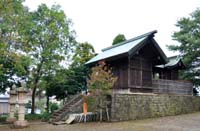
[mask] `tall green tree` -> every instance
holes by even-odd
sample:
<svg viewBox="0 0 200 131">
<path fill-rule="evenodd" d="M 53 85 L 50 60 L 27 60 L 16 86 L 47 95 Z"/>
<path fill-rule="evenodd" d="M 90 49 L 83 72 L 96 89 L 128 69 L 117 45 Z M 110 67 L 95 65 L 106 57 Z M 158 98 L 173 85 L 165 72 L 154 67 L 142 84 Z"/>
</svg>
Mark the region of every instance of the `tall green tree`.
<svg viewBox="0 0 200 131">
<path fill-rule="evenodd" d="M 125 36 L 122 34 L 118 34 L 113 40 L 112 45 L 113 45 L 117 44 L 126 40 Z"/>
<path fill-rule="evenodd" d="M 175 51 L 179 51 L 182 58 L 187 67 L 187 69 L 183 74 L 182 76 L 183 78 L 191 80 L 194 84 L 195 86 L 199 86 L 200 84 L 200 9 L 197 9 L 188 17 L 181 18 L 177 23 L 176 25 L 179 29 L 179 31 L 174 32 L 173 37 L 173 39 L 177 40 L 180 44 L 178 45 L 172 45 L 168 46 L 170 50 Z"/>
<path fill-rule="evenodd" d="M 75 50 L 74 54 L 72 58 L 72 62 L 73 61 L 69 69 L 71 72 L 71 79 L 72 77 L 74 81 L 69 82 L 74 84 L 74 88 L 80 88 L 82 90 L 86 90 L 87 88 L 87 82 L 86 80 L 88 76 L 89 72 L 89 68 L 85 66 L 85 63 L 89 60 L 96 55 L 93 46 L 87 42 L 83 43 L 78 43 Z"/>
<path fill-rule="evenodd" d="M 35 107 L 35 99 L 36 91 L 39 87 L 42 78 L 51 74 L 54 74 L 57 69 L 61 68 L 60 61 L 67 61 L 67 59 L 75 42 L 73 29 L 71 31 L 71 21 L 67 18 L 65 14 L 58 5 L 54 5 L 49 9 L 45 4 L 41 4 L 35 12 L 29 12 L 26 16 L 26 21 L 20 21 L 20 30 L 19 34 L 21 37 L 20 49 L 32 58 L 31 72 L 29 79 L 29 85 L 32 90 L 32 108 L 31 113 L 34 113 Z"/>
<path fill-rule="evenodd" d="M 90 59 L 95 56 L 95 51 L 92 45 L 87 42 L 83 42 L 85 43 L 78 43 L 76 46 L 74 54 L 72 58 L 73 61 L 72 64 L 73 67 L 76 66 L 84 65 L 85 63 L 86 62 Z"/>
<path fill-rule="evenodd" d="M 29 62 L 29 58 L 20 52 L 18 52 L 16 48 L 20 41 L 20 38 L 18 34 L 19 28 L 19 24 L 18 20 L 20 19 L 24 16 L 23 14 L 27 12 L 27 8 L 25 8 L 22 4 L 23 0 L 18 0 L 12 1 L 14 0 L 4 0 L 0 1 L 0 84 L 0 92 L 5 92 L 6 88 L 11 87 L 15 82 L 15 84 L 19 83 L 19 80 L 26 77 L 28 73 L 27 74 Z"/>
</svg>

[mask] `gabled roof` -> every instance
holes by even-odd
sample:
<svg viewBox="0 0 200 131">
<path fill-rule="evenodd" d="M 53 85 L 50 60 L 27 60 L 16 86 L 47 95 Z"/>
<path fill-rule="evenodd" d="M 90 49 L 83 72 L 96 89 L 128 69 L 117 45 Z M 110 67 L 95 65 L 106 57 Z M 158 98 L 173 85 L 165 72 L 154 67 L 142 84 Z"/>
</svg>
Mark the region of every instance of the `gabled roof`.
<svg viewBox="0 0 200 131">
<path fill-rule="evenodd" d="M 147 38 L 152 37 L 153 39 L 154 34 L 158 32 L 155 30 L 156 31 L 152 31 L 136 37 L 125 41 L 120 43 L 104 49 L 102 50 L 103 52 L 98 54 L 98 55 L 94 57 L 87 62 L 85 63 L 88 64 L 89 64 L 102 60 L 114 57 L 124 54 L 130 55 L 132 53 L 136 51 L 137 51 L 137 48 L 138 50 L 141 45 L 142 47 L 142 43 L 144 43 L 146 39 L 149 39 Z M 166 63 L 167 61 L 166 57 L 165 55 L 161 49 L 157 44 L 158 43 L 154 42 L 155 46 L 158 50 L 161 56 L 164 60 Z"/>
<path fill-rule="evenodd" d="M 180 57 L 181 56 L 174 56 L 172 57 L 168 57 L 169 62 L 167 64 L 163 65 L 158 65 L 155 67 L 164 68 L 171 68 L 178 67 L 185 68 L 185 66 L 182 61 Z"/>
</svg>

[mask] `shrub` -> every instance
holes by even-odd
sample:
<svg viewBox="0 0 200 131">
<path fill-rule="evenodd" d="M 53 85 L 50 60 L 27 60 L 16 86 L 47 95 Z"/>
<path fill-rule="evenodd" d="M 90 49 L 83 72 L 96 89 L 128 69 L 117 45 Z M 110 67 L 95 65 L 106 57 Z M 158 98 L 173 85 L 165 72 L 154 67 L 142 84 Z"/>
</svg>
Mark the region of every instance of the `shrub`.
<svg viewBox="0 0 200 131">
<path fill-rule="evenodd" d="M 42 114 L 26 114 L 25 117 L 26 120 L 36 120 L 47 121 L 49 119 L 50 115 L 49 113 L 45 112 Z"/>
<path fill-rule="evenodd" d="M 0 122 L 5 122 L 7 118 L 7 115 L 4 115 L 0 116 Z"/>
<path fill-rule="evenodd" d="M 39 114 L 26 114 L 25 117 L 26 120 L 41 120 L 41 115 Z"/>
<path fill-rule="evenodd" d="M 90 96 L 91 97 L 87 97 L 88 109 L 89 112 L 93 112 L 97 110 L 96 108 L 96 104 L 97 100 L 96 97 Z"/>
<path fill-rule="evenodd" d="M 52 114 L 54 111 L 59 109 L 59 106 L 55 103 L 51 103 L 50 106 L 50 110 Z"/>
</svg>

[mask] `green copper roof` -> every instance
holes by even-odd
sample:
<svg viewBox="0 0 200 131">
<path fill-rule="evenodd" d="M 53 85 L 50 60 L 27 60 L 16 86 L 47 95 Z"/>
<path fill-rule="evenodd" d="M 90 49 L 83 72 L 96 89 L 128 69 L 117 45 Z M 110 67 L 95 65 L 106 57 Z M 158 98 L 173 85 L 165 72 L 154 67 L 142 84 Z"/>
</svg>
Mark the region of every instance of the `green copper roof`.
<svg viewBox="0 0 200 131">
<path fill-rule="evenodd" d="M 88 64 L 93 63 L 98 61 L 106 59 L 117 56 L 122 54 L 126 54 L 126 52 L 129 56 L 131 52 L 132 54 L 132 51 L 137 51 L 137 50 L 147 38 L 151 37 L 149 36 L 153 37 L 154 34 L 158 32 L 156 31 L 152 31 L 147 33 L 136 37 L 125 41 L 120 43 L 104 49 L 103 48 L 102 53 L 100 53 L 96 56 L 91 59 L 87 62 L 85 63 Z M 160 53 L 163 58 L 163 59 L 167 61 L 166 58 L 165 54 L 163 52 L 157 44 L 156 48 L 157 47 Z"/>
<path fill-rule="evenodd" d="M 155 67 L 163 68 L 167 68 L 169 67 L 180 66 L 178 65 L 179 63 L 183 64 L 180 57 L 178 56 L 172 56 L 174 57 L 170 57 L 168 58 L 169 62 L 167 64 L 163 65 L 158 65 Z"/>
</svg>

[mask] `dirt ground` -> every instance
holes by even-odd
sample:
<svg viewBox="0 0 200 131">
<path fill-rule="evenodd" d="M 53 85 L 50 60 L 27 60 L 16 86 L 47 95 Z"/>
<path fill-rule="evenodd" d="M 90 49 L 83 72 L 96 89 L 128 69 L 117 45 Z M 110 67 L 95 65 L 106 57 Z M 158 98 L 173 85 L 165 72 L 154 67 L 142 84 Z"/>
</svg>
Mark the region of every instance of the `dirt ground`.
<svg viewBox="0 0 200 131">
<path fill-rule="evenodd" d="M 0 125 L 0 131 L 200 131 L 200 112 L 196 112 L 198 113 L 187 114 L 183 115 L 173 116 L 158 118 L 142 120 L 131 121 L 121 122 L 105 123 L 93 122 L 76 124 L 68 125 L 59 125 L 57 126 L 46 123 L 34 122 L 30 123 L 30 127 L 23 129 L 10 129 L 8 125 Z"/>
</svg>

